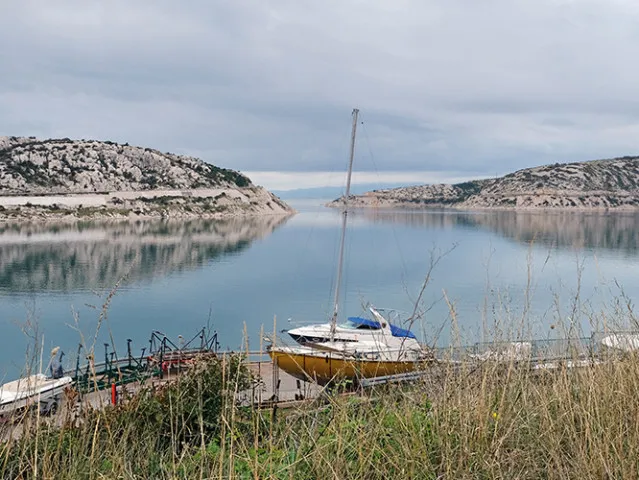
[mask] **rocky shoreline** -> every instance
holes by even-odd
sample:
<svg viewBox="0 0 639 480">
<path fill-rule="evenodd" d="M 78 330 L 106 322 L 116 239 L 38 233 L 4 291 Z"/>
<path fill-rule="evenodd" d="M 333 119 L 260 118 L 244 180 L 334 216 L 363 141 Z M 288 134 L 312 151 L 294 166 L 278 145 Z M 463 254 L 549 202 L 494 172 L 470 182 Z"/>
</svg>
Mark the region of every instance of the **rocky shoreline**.
<svg viewBox="0 0 639 480">
<path fill-rule="evenodd" d="M 592 200 L 590 205 L 578 205 L 575 200 L 567 196 L 556 196 L 552 199 L 556 202 L 551 205 L 540 205 L 535 202 L 528 205 L 523 202 L 510 205 L 497 204 L 491 205 L 481 205 L 470 203 L 448 203 L 407 201 L 407 202 L 388 200 L 381 198 L 353 198 L 349 201 L 349 209 L 377 209 L 389 211 L 410 211 L 430 209 L 435 210 L 476 211 L 513 211 L 536 212 L 558 211 L 565 212 L 607 212 L 612 210 L 622 212 L 639 212 L 639 192 L 636 197 L 628 198 L 629 203 L 621 205 L 618 197 L 611 200 L 608 196 Z M 343 199 L 337 199 L 325 204 L 326 207 L 335 208 L 343 208 Z"/>
<path fill-rule="evenodd" d="M 222 218 L 242 216 L 256 216 L 273 215 L 286 216 L 296 213 L 293 209 L 271 193 L 260 187 L 249 187 L 240 189 L 223 189 L 212 191 L 187 191 L 183 192 L 163 191 L 131 192 L 112 192 L 108 194 L 28 196 L 0 196 L 0 222 L 94 219 L 187 218 Z"/>
<path fill-rule="evenodd" d="M 356 208 L 447 208 L 459 210 L 526 210 L 533 211 L 556 210 L 604 211 L 612 210 L 631 211 L 639 209 L 639 157 L 624 157 L 615 159 L 550 165 L 521 170 L 498 178 L 472 181 L 451 185 L 443 184 L 415 186 L 372 191 L 349 198 L 349 206 Z M 326 205 L 330 207 L 341 207 L 344 199 L 336 199 Z"/>
<path fill-rule="evenodd" d="M 62 139 L 39 140 L 32 137 L 0 137 L 0 221 L 5 222 L 73 219 L 176 218 L 219 218 L 239 216 L 288 215 L 295 213 L 294 209 L 262 187 L 253 185 L 249 178 L 235 171 L 218 167 L 195 158 L 110 142 Z"/>
</svg>

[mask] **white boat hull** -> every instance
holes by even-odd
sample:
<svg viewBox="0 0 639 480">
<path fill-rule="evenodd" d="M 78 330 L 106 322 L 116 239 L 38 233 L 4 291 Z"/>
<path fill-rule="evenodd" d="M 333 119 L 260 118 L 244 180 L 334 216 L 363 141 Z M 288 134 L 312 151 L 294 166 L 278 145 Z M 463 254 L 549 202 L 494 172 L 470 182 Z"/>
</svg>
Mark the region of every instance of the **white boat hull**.
<svg viewBox="0 0 639 480">
<path fill-rule="evenodd" d="M 0 386 L 0 416 L 5 416 L 21 409 L 28 407 L 37 403 L 45 403 L 61 395 L 66 387 L 72 383 L 71 377 L 62 377 L 57 379 L 47 378 L 45 375 L 37 374 L 7 383 Z"/>
<path fill-rule="evenodd" d="M 639 351 L 639 334 L 635 333 L 613 333 L 603 338 L 601 342 L 605 347 L 621 350 L 626 352 Z"/>
</svg>

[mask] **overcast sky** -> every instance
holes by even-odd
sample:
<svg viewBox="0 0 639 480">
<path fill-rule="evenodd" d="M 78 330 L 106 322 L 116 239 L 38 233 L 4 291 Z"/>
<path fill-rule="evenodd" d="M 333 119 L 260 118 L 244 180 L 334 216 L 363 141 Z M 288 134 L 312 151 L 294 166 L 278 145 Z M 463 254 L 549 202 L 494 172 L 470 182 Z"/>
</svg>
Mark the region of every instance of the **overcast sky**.
<svg viewBox="0 0 639 480">
<path fill-rule="evenodd" d="M 352 107 L 360 107 L 363 121 L 358 138 L 356 169 L 368 172 L 356 177 L 362 182 L 392 176 L 392 182 L 412 183 L 488 176 L 538 164 L 611 157 L 639 153 L 639 3 L 635 0 L 254 0 L 187 0 L 159 0 L 59 1 L 1 0 L 0 17 L 0 135 L 106 139 L 198 156 L 206 161 L 246 172 L 257 182 L 274 189 L 341 183 L 347 159 Z M 314 177 L 311 172 L 333 172 Z"/>
</svg>

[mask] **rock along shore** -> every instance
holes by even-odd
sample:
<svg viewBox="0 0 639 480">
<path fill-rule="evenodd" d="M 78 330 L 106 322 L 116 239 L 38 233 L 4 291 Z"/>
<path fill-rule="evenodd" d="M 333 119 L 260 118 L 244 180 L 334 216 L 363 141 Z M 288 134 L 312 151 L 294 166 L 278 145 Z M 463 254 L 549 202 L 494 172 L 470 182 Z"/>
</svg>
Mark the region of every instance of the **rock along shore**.
<svg viewBox="0 0 639 480">
<path fill-rule="evenodd" d="M 349 205 L 355 208 L 450 208 L 466 210 L 578 210 L 588 211 L 633 210 L 639 209 L 639 157 L 623 157 L 613 159 L 550 165 L 521 170 L 498 178 L 470 181 L 457 184 L 442 184 L 414 186 L 372 191 L 364 194 L 350 197 Z M 333 207 L 343 206 L 343 199 L 337 199 L 327 205 Z"/>
<path fill-rule="evenodd" d="M 262 187 L 253 185 L 249 178 L 235 171 L 218 167 L 192 157 L 160 152 L 156 150 L 108 142 L 62 139 L 39 140 L 32 137 L 0 137 L 0 221 L 45 220 L 53 219 L 154 217 L 188 218 L 197 217 L 213 218 L 246 215 L 288 215 L 295 212 L 292 208 Z"/>
</svg>

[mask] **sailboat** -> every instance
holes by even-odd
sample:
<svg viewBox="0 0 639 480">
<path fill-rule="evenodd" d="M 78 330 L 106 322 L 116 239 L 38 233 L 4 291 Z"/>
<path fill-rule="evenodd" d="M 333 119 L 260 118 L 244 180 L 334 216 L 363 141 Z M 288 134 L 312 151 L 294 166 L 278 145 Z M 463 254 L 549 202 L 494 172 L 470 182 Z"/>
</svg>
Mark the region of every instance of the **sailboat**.
<svg viewBox="0 0 639 480">
<path fill-rule="evenodd" d="M 289 330 L 288 334 L 299 344 L 290 346 L 286 345 L 270 345 L 267 350 L 271 358 L 277 362 L 278 367 L 295 377 L 307 381 L 314 381 L 322 385 L 333 381 L 346 379 L 355 381 L 359 378 L 368 378 L 410 372 L 432 358 L 421 346 L 412 332 L 391 323 L 391 319 L 384 316 L 381 309 L 369 308 L 372 319 L 357 317 L 349 317 L 346 322 L 338 325 L 339 299 L 344 259 L 345 240 L 353 163 L 359 110 L 354 108 L 353 113 L 350 154 L 343 206 L 340 244 L 333 303 L 333 311 L 330 322 Z"/>
<path fill-rule="evenodd" d="M 383 336 L 386 343 L 399 342 L 403 344 L 409 339 L 416 339 L 415 335 L 409 330 L 400 327 L 392 323 L 394 317 L 399 318 L 398 312 L 394 310 L 376 308 L 369 305 L 368 309 L 374 320 L 362 317 L 348 317 L 347 321 L 337 324 L 333 328 L 331 323 L 315 324 L 296 328 L 285 331 L 293 340 L 302 345 L 307 345 L 327 342 L 331 341 L 331 332 L 334 332 L 332 341 L 343 342 L 378 341 L 378 337 Z M 387 331 L 384 327 L 388 322 L 391 334 L 387 336 Z"/>
</svg>

